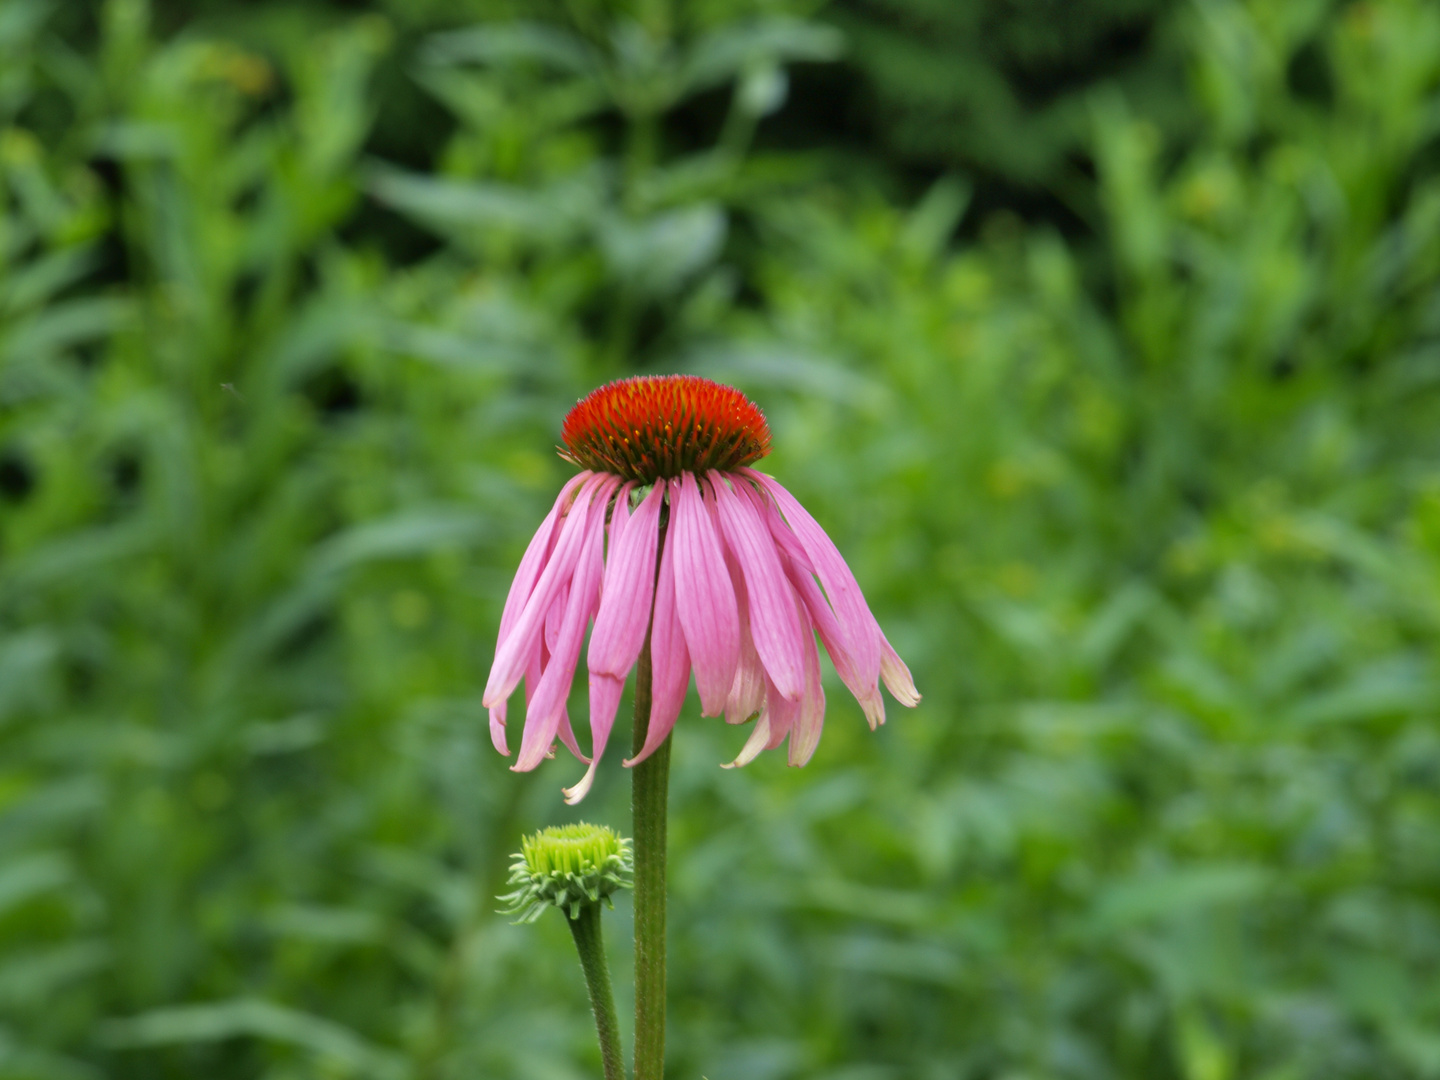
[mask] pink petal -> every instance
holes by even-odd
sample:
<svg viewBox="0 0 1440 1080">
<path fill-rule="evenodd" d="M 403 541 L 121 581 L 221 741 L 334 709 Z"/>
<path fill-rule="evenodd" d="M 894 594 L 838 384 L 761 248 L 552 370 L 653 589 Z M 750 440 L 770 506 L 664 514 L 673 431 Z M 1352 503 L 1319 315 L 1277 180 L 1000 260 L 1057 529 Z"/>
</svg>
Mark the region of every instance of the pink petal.
<svg viewBox="0 0 1440 1080">
<path fill-rule="evenodd" d="M 503 641 L 516 622 L 531 594 L 548 558 L 553 550 L 556 538 L 556 524 L 562 513 L 568 509 L 577 487 L 594 474 L 586 471 L 571 478 L 563 487 L 549 513 L 530 541 L 517 569 L 501 615 L 497 644 Z"/>
<path fill-rule="evenodd" d="M 766 745 L 766 749 L 775 749 L 792 733 L 802 710 L 802 703 L 798 701 L 791 701 L 780 695 L 774 685 L 767 680 L 767 697 L 766 712 L 768 713 L 771 731 L 770 738 Z"/>
<path fill-rule="evenodd" d="M 503 608 L 497 636 L 497 648 L 509 634 L 534 589 L 535 584 L 554 548 L 557 531 L 556 524 L 562 512 L 568 509 L 577 487 L 593 474 L 585 471 L 570 479 L 563 487 L 551 509 L 530 541 L 515 574 Z M 498 705 L 489 709 L 489 719 L 492 742 L 497 750 L 505 756 L 509 755 L 505 732 L 507 713 L 506 702 L 502 700 Z"/>
<path fill-rule="evenodd" d="M 772 497 L 754 484 L 749 482 L 736 485 L 738 493 L 747 500 L 766 523 L 779 552 L 810 573 L 814 572 L 813 563 L 797 536 L 790 530 Z"/>
<path fill-rule="evenodd" d="M 727 767 L 742 767 L 750 763 L 762 750 L 775 748 L 781 744 L 789 733 L 801 707 L 799 702 L 788 701 L 780 695 L 767 674 L 765 678 L 766 686 L 766 703 L 748 739 L 735 759 Z"/>
<path fill-rule="evenodd" d="M 545 671 L 549 665 L 551 655 L 549 645 L 553 643 L 556 637 L 548 637 L 535 651 L 527 665 L 524 679 L 527 710 L 527 726 L 532 698 L 543 677 Z M 574 755 L 582 761 L 590 761 L 578 747 L 568 715 L 568 710 L 562 709 L 558 731 L 559 738 Z M 547 751 L 546 757 L 554 757 L 553 744 Z M 563 609 L 564 599 L 556 601 Z M 558 638 L 558 620 L 556 620 L 556 635 Z M 568 596 L 568 585 L 563 594 Z M 547 618 L 547 628 L 551 622 Z"/>
<path fill-rule="evenodd" d="M 536 645 L 526 663 L 524 675 L 525 689 L 525 699 L 528 704 L 534 689 L 538 684 L 549 655 L 547 648 L 543 640 Z M 489 710 L 492 742 L 502 755 L 509 756 L 508 746 L 504 735 L 508 709 L 508 698 Z"/>
<path fill-rule="evenodd" d="M 504 756 L 510 756 L 505 735 L 506 711 L 506 702 L 502 702 L 499 706 L 489 709 L 489 720 L 492 742 L 496 750 Z"/>
<path fill-rule="evenodd" d="M 770 724 L 768 712 L 762 710 L 750 735 L 737 757 L 730 763 L 722 764 L 722 768 L 729 769 L 746 766 L 768 745 L 770 734 Z"/>
<path fill-rule="evenodd" d="M 791 734 L 788 761 L 791 766 L 803 766 L 809 761 L 818 745 L 822 732 L 825 707 L 825 697 L 822 684 L 818 653 L 808 617 L 803 628 L 808 646 L 805 657 L 805 683 L 804 692 Z"/>
<path fill-rule="evenodd" d="M 657 483 L 629 521 L 618 541 L 614 543 L 604 577 L 604 590 L 590 641 L 587 660 L 590 671 L 623 678 L 638 658 L 650 620 L 654 588 L 659 515 L 664 498 L 664 486 Z"/>
<path fill-rule="evenodd" d="M 842 636 L 855 663 L 858 678 L 863 686 L 874 686 L 879 678 L 881 633 L 877 624 L 853 575 L 833 542 L 797 500 L 774 479 L 749 468 L 741 468 L 740 473 L 753 480 L 776 501 L 788 526 L 803 547 L 821 582 L 839 621 Z"/>
<path fill-rule="evenodd" d="M 608 492 L 616 478 L 592 473 L 584 482 L 562 525 L 552 553 L 512 629 L 500 640 L 482 701 L 488 707 L 494 707 L 507 698 L 521 679 L 528 657 L 543 632 L 543 624 L 557 590 L 570 580 L 581 552 L 582 542 L 592 515 L 592 495 L 603 488 Z"/>
<path fill-rule="evenodd" d="M 805 687 L 804 643 L 794 592 L 782 569 L 774 540 L 766 524 L 749 501 L 738 497 L 723 480 L 706 480 L 713 493 L 725 542 L 743 571 L 748 600 L 750 631 L 762 663 L 782 696 L 798 702 Z"/>
<path fill-rule="evenodd" d="M 861 682 L 852 657 L 842 636 L 838 621 L 812 574 L 787 555 L 781 560 L 788 577 L 800 598 L 805 611 L 831 658 L 840 679 L 861 705 L 872 730 L 879 724 L 884 722 L 884 708 L 876 683 L 866 687 Z"/>
<path fill-rule="evenodd" d="M 568 706 L 562 705 L 558 727 L 558 736 L 560 741 L 578 760 L 588 763 L 590 759 L 586 756 L 580 748 L 572 727 L 568 712 Z M 548 748 L 546 757 L 554 757 L 553 744 Z"/>
<path fill-rule="evenodd" d="M 626 526 L 631 515 L 629 504 L 629 494 L 636 486 L 634 481 L 626 481 L 616 493 L 612 505 L 608 537 L 607 554 L 607 563 Z"/>
<path fill-rule="evenodd" d="M 862 683 L 856 664 L 833 610 L 815 579 L 813 565 L 799 541 L 784 523 L 774 502 L 762 492 L 749 485 L 742 485 L 737 488 L 766 519 L 776 540 L 785 572 L 835 666 L 838 675 L 860 704 L 871 730 L 885 722 L 885 706 L 878 689 L 878 678 L 868 686 Z"/>
<path fill-rule="evenodd" d="M 628 524 L 630 516 L 629 501 L 629 493 L 635 486 L 635 481 L 626 481 L 616 492 L 610 504 L 605 546 L 605 566 L 608 567 L 620 538 Z M 601 591 L 600 595 L 603 603 L 606 578 L 602 576 Z"/>
<path fill-rule="evenodd" d="M 677 611 L 695 673 L 704 716 L 721 715 L 733 681 L 739 653 L 739 628 L 735 595 L 725 564 L 718 531 L 692 474 L 687 472 L 677 481 L 670 481 L 672 515 L 669 536 L 675 552 L 675 584 Z"/>
<path fill-rule="evenodd" d="M 595 673 L 592 669 L 589 675 L 590 705 L 590 721 L 592 733 L 592 751 L 589 767 L 579 783 L 570 788 L 562 789 L 567 803 L 573 805 L 582 800 L 592 786 L 598 765 L 610 735 L 624 687 L 624 678 Z"/>
<path fill-rule="evenodd" d="M 526 663 L 524 678 L 525 687 L 524 698 L 528 709 L 529 704 L 547 666 L 551 655 L 548 642 L 542 639 L 533 650 Z M 568 595 L 568 583 L 565 589 L 565 595 Z"/>
<path fill-rule="evenodd" d="M 882 648 L 881 675 L 887 688 L 899 703 L 907 707 L 913 707 L 921 700 L 921 696 L 916 688 L 907 665 L 901 659 L 882 633 Z"/>
<path fill-rule="evenodd" d="M 857 701 L 861 706 L 869 726 L 872 731 L 886 722 L 886 713 L 883 699 L 877 687 L 869 691 L 863 696 L 857 696 Z"/>
<path fill-rule="evenodd" d="M 603 512 L 588 515 L 582 547 L 551 659 L 547 665 L 529 707 L 519 755 L 513 770 L 526 771 L 535 767 L 548 751 L 559 729 L 586 627 L 596 608 L 603 568 L 604 502 L 619 480 L 611 476 L 597 491 L 596 504 Z"/>
<path fill-rule="evenodd" d="M 728 550 L 726 556 L 727 567 L 736 593 L 740 632 L 740 652 L 735 675 L 725 707 L 726 723 L 735 724 L 744 723 L 756 715 L 764 706 L 765 672 L 749 630 L 748 599 L 743 573 Z"/>
<path fill-rule="evenodd" d="M 660 746 L 673 728 L 684 702 L 689 682 L 691 665 L 686 640 L 677 610 L 674 545 L 667 540 L 661 555 L 655 595 L 654 612 L 651 633 L 652 703 L 645 741 L 639 754 L 623 763 L 632 766 L 645 759 Z M 672 488 L 679 485 L 671 481 Z"/>
<path fill-rule="evenodd" d="M 556 591 L 545 619 L 544 630 L 542 639 L 546 650 L 553 654 L 567 608 L 571 581 L 561 582 Z"/>
</svg>

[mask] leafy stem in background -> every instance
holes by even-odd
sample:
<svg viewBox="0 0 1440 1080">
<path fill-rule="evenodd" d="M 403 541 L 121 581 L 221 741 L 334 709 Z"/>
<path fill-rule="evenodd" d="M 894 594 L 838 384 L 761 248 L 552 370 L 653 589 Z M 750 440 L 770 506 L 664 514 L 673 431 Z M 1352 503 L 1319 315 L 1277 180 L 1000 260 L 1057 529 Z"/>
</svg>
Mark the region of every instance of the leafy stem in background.
<svg viewBox="0 0 1440 1080">
<path fill-rule="evenodd" d="M 815 4 L 726 0 L 685 5 L 678 59 L 712 41 L 683 91 L 705 97 L 662 116 L 661 156 L 631 205 L 623 201 L 624 118 L 595 70 L 491 3 L 286 5 L 210 0 L 147 31 L 140 4 L 0 0 L 0 779 L 5 813 L 4 1027 L 10 1071 L 228 1080 L 332 1066 L 377 1077 L 533 1077 L 555 1054 L 531 1039 L 576 992 L 574 955 L 500 950 L 463 890 L 514 841 L 536 793 L 488 758 L 471 710 L 478 648 L 494 634 L 496 570 L 516 552 L 516 497 L 539 506 L 538 447 L 582 390 L 612 376 L 677 367 L 752 385 L 788 432 L 785 470 L 822 520 L 841 522 L 876 614 L 898 613 L 938 721 L 826 742 L 820 791 L 750 799 L 707 768 L 677 802 L 677 831 L 708 834 L 706 875 L 744 874 L 774 905 L 698 887 L 685 921 L 706 927 L 705 968 L 677 967 L 677 1001 L 703 984 L 708 1017 L 665 1048 L 674 1078 L 745 1069 L 737 1043 L 804 1045 L 816 1076 L 901 1060 L 915 1076 L 955 1071 L 956 1045 L 1000 1075 L 1055 1072 L 1055 1047 L 1120 1080 L 1224 1073 L 1364 1080 L 1425 1074 L 1437 1002 L 1373 988 L 1433 984 L 1440 756 L 1433 711 L 1440 628 L 1440 399 L 1434 379 L 1440 223 L 1433 123 L 1440 5 L 1395 0 L 1329 6 L 1243 0 L 1171 5 L 1162 83 L 1063 93 L 1084 106 L 1045 148 L 1003 107 L 972 128 L 878 86 L 875 142 L 852 125 L 843 80 L 808 66 L 759 152 L 728 173 L 709 165 L 703 137 L 737 71 L 813 59 L 823 27 L 771 19 Z M 874 0 L 863 17 L 931 43 L 911 54 L 853 36 L 851 55 L 937 102 L 984 99 L 986 80 L 949 81 L 971 0 Z M 840 881 L 890 880 L 915 923 L 889 937 L 862 919 L 843 967 L 820 966 L 837 920 L 789 918 L 811 883 L 787 862 L 798 843 Z M 1055 217 L 1019 172 L 960 216 L 954 190 L 909 206 L 910 167 L 1019 159 L 1062 165 L 1084 221 Z M 611 355 L 605 316 L 628 290 L 641 334 Z M 734 729 L 692 723 L 686 750 L 720 761 Z M 397 52 L 364 80 L 383 9 L 397 14 Z M 449 57 L 410 43 L 434 26 L 481 46 Z M 574 0 L 608 51 L 614 5 Z M 754 965 L 760 947 L 780 970 L 835 991 L 806 995 Z M 400 102 L 397 73 L 423 73 L 431 101 Z M 1073 48 L 1045 37 L 1048 70 L 1075 72 Z M 1177 94 L 1194 124 L 1168 125 L 1150 105 Z M 375 181 L 369 163 L 389 155 L 415 171 Z M 589 1027 L 579 1010 L 561 1019 L 566 1048 Z M 236 914 L 257 931 L 234 964 Z M 430 944 L 448 932 L 451 958 L 435 968 Z M 1081 61 L 1113 71 L 1109 47 Z"/>
</svg>

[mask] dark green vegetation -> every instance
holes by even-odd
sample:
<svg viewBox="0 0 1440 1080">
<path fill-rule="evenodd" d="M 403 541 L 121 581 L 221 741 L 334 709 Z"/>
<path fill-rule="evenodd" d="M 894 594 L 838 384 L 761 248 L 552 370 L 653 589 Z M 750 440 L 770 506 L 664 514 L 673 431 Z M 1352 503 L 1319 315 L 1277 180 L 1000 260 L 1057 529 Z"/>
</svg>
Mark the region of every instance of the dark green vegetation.
<svg viewBox="0 0 1440 1080">
<path fill-rule="evenodd" d="M 873 736 L 836 682 L 821 750 L 803 771 L 774 756 L 722 773 L 745 734 L 688 713 L 676 729 L 671 828 L 671 1073 L 714 1080 L 1397 1080 L 1440 1073 L 1440 142 L 1440 7 L 1418 0 L 1095 5 L 1093 22 L 1147 20 L 1120 65 L 1165 84 L 1105 83 L 1091 33 L 1077 28 L 1061 132 L 1017 118 L 1009 135 L 1047 146 L 944 144 L 931 162 L 972 163 L 1067 210 L 1050 221 L 967 209 L 967 181 L 945 177 L 907 203 L 916 160 L 826 126 L 824 102 L 783 93 L 854 80 L 898 25 L 918 58 L 970 25 L 960 14 L 926 30 L 935 0 L 825 8 L 744 0 L 511 5 L 392 2 L 388 12 L 218 3 L 97 7 L 0 0 L 0 1078 L 578 1078 L 599 1075 L 585 993 L 560 918 L 516 928 L 492 912 L 521 832 L 574 817 L 558 794 L 583 771 L 565 755 L 521 777 L 491 750 L 478 700 L 510 571 L 568 470 L 552 451 L 566 407 L 598 382 L 639 370 L 689 370 L 736 382 L 770 413 L 776 472 L 836 536 L 927 699 Z M 583 814 L 626 828 L 628 786 L 614 754 Z M 608 933 L 620 996 L 628 994 L 627 900 Z M 870 99 L 923 125 L 922 101 L 859 82 Z M 1184 122 L 1155 123 L 1162 93 Z"/>
</svg>

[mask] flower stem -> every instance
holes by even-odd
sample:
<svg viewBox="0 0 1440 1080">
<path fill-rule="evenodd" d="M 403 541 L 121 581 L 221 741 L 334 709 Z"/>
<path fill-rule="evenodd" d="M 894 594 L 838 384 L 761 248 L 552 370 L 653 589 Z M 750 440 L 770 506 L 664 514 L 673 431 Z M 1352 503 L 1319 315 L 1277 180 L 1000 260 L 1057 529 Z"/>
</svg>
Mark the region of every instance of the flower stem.
<svg viewBox="0 0 1440 1080">
<path fill-rule="evenodd" d="M 588 902 L 581 905 L 577 918 L 567 919 L 576 945 L 594 1013 L 604 1072 L 604 1080 L 625 1080 L 624 1063 L 620 1040 L 617 1016 L 603 943 L 600 902 Z"/>
<path fill-rule="evenodd" d="M 632 770 L 632 798 L 634 869 L 634 924 L 636 1004 L 634 1080 L 663 1080 L 666 1000 L 666 868 L 668 780 L 671 740 L 668 736 L 656 751 Z M 637 670 L 632 754 L 638 754 L 644 746 L 651 706 L 651 653 L 648 633 Z"/>
</svg>

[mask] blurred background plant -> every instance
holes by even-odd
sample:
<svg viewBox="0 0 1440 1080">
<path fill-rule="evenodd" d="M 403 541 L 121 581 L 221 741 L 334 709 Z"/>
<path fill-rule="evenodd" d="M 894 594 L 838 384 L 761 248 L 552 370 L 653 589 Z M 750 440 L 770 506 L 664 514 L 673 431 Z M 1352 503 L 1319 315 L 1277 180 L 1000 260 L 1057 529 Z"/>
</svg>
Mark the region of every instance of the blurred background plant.
<svg viewBox="0 0 1440 1080">
<path fill-rule="evenodd" d="M 689 710 L 674 751 L 671 1068 L 717 1080 L 1440 1077 L 1440 399 L 1440 9 L 1422 0 L 1021 3 L 773 0 L 296 3 L 0 1 L 0 1077 L 503 1077 L 568 1080 L 598 1073 L 583 993 L 559 925 L 518 931 L 492 911 L 520 832 L 568 819 L 560 764 L 516 777 L 490 749 L 478 697 L 509 572 L 566 469 L 551 452 L 566 406 L 596 383 L 635 371 L 690 370 L 737 383 L 768 409 L 781 474 L 839 541 L 927 699 L 873 737 L 844 693 L 832 693 L 827 738 L 805 771 L 763 758 L 739 774 L 720 772 L 744 736 Z M 584 814 L 624 827 L 627 784 L 604 770 Z"/>
</svg>

